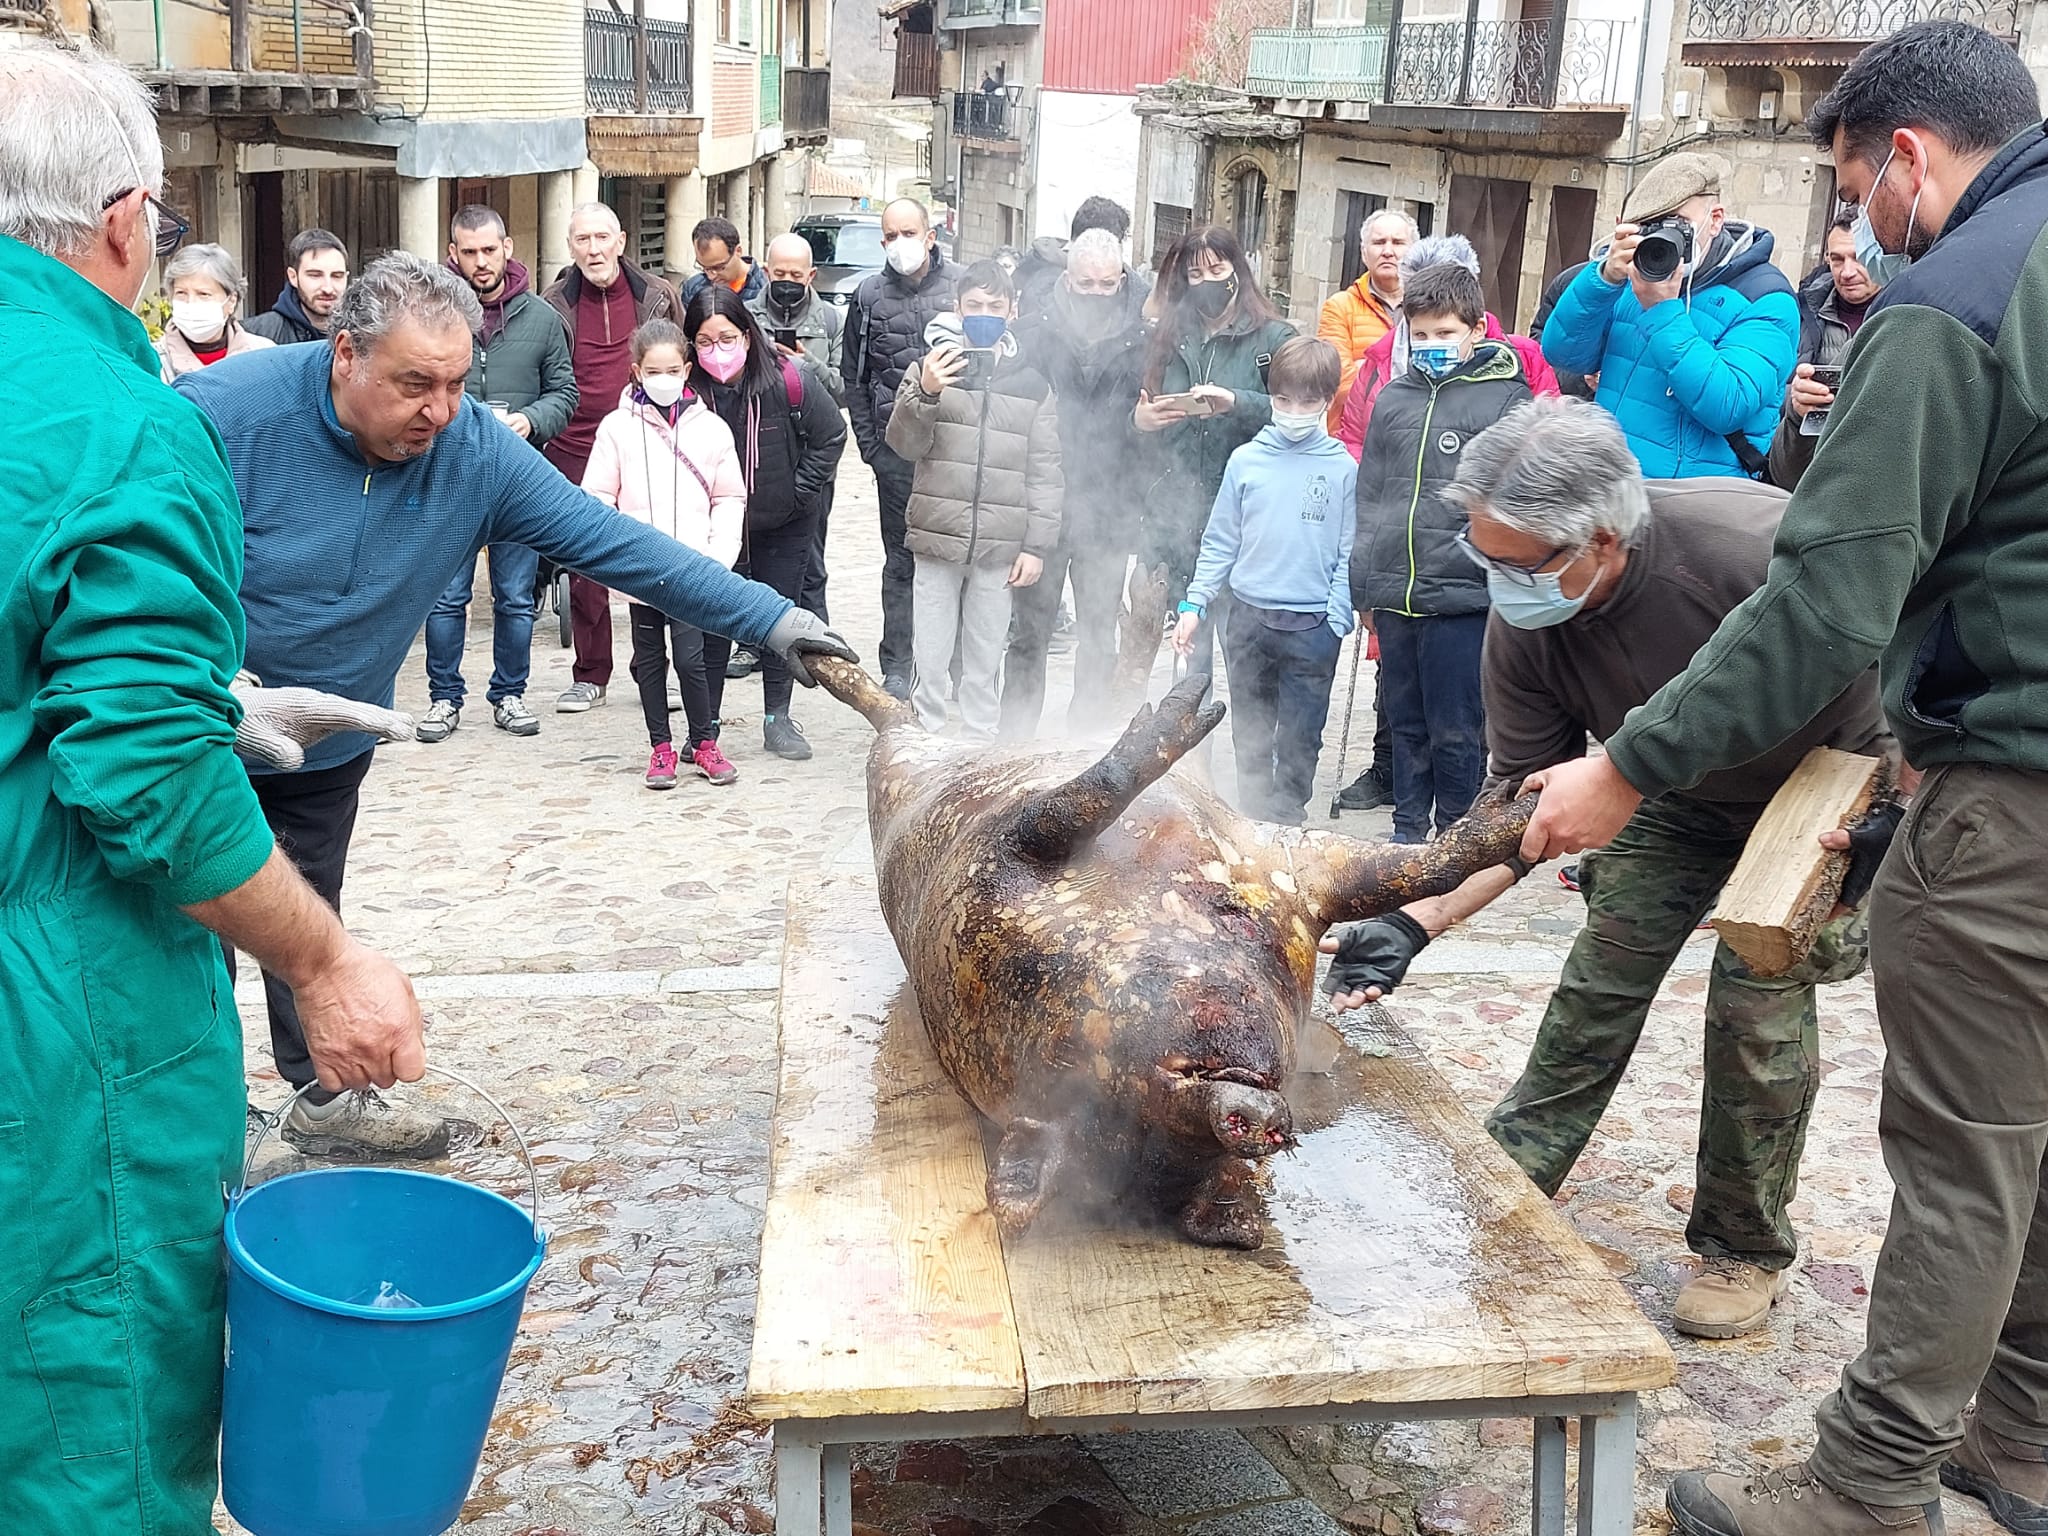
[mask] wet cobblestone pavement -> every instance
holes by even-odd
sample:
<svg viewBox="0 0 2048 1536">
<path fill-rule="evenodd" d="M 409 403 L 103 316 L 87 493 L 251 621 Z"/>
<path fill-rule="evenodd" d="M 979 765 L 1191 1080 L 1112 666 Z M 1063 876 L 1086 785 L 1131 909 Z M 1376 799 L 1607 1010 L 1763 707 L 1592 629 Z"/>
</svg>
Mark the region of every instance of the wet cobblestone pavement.
<svg viewBox="0 0 2048 1536">
<path fill-rule="evenodd" d="M 477 1078 L 523 1125 L 537 1162 L 550 1255 L 536 1282 L 463 1531 L 480 1536 L 725 1535 L 773 1528 L 768 1437 L 743 1404 L 775 1071 L 775 1006 L 785 887 L 792 875 L 863 859 L 865 724 L 820 694 L 799 694 L 796 712 L 818 751 L 812 763 L 785 764 L 761 752 L 759 682 L 732 682 L 723 741 L 741 776 L 731 788 L 689 779 L 665 795 L 642 787 L 646 750 L 621 621 L 610 702 L 582 717 L 552 713 L 570 658 L 539 633 L 529 700 L 544 722 L 537 739 L 494 731 L 482 695 L 489 635 L 474 628 L 466 666 L 476 695 L 448 743 L 384 749 L 366 786 L 344 904 L 352 929 L 412 970 L 430 1016 L 429 1055 Z M 860 1536 L 1307 1536 L 1336 1532 L 1486 1533 L 1527 1529 L 1527 1424 L 1492 1422 L 874 1447 L 855 1456 Z M 1639 1528 L 1663 1531 L 1662 1490 L 1673 1472 L 1702 1464 L 1779 1466 L 1810 1445 L 1812 1406 L 1860 1344 L 1866 1290 L 1890 1194 L 1874 1131 L 1881 1050 L 1868 980 L 1827 990 L 1821 999 L 1825 1071 L 1796 1210 L 1803 1266 L 1764 1334 L 1714 1345 L 1673 1338 L 1681 1380 L 1643 1400 Z M 1667 988 L 1610 1114 L 1559 1200 L 1564 1211 L 1660 1329 L 1691 1264 L 1683 1243 L 1699 1097 L 1700 1007 L 1708 940 L 1696 940 Z M 1515 1077 L 1580 910 L 1547 869 L 1422 958 L 1391 1009 L 1478 1115 Z M 839 495 L 832 595 L 837 617 L 870 660 L 879 627 L 872 480 L 850 456 Z M 241 984 L 255 1102 L 281 1102 L 256 988 Z M 516 1187 L 509 1155 L 495 1144 L 463 1159 L 510 1194 Z M 1948 1500 L 1949 1530 L 1971 1536 L 1995 1529 L 1974 1503 Z M 1047 719 L 1064 711 L 1070 664 L 1055 657 Z M 425 708 L 418 651 L 401 684 L 401 706 Z M 1350 769 L 1359 768 L 1371 724 L 1360 688 Z M 1335 712 L 1316 806 L 1336 787 Z M 1344 830 L 1384 836 L 1382 813 L 1345 818 Z"/>
</svg>

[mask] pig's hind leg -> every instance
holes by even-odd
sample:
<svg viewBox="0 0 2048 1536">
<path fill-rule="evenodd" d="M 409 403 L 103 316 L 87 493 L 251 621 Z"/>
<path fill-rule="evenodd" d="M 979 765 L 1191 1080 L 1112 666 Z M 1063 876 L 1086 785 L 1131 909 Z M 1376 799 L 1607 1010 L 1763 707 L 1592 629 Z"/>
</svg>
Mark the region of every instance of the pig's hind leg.
<svg viewBox="0 0 2048 1536">
<path fill-rule="evenodd" d="M 1030 1225 L 1055 1191 L 1069 1152 L 1068 1127 L 1062 1123 L 1019 1116 L 1012 1119 L 1004 1130 L 989 1177 L 989 1201 L 1004 1234 L 1016 1234 Z"/>
</svg>

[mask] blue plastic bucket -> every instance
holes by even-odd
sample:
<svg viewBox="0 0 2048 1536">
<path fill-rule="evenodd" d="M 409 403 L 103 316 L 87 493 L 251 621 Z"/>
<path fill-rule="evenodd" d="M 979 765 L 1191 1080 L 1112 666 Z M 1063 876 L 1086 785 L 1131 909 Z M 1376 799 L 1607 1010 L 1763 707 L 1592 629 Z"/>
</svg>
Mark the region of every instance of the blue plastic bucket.
<svg viewBox="0 0 2048 1536">
<path fill-rule="evenodd" d="M 546 1251 L 535 1213 L 460 1180 L 410 1170 L 347 1167 L 294 1173 L 257 1186 L 237 1191 L 226 1216 L 228 1338 L 221 1465 L 224 1501 L 232 1516 L 256 1536 L 435 1536 L 453 1524 L 471 1487 L 531 1279 Z M 414 1305 L 390 1306 L 391 1290 Z"/>
</svg>

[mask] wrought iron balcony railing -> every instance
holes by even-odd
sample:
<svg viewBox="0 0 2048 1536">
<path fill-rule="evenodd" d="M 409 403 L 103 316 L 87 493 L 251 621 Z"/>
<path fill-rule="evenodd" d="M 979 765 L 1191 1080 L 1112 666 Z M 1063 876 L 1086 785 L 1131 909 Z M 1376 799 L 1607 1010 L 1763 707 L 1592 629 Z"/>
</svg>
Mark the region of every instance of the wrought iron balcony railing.
<svg viewBox="0 0 2048 1536">
<path fill-rule="evenodd" d="M 688 24 L 649 18 L 637 28 L 633 20 L 606 9 L 585 9 L 586 97 L 591 112 L 612 115 L 687 115 L 692 109 L 690 30 Z"/>
<path fill-rule="evenodd" d="M 1628 103 L 1634 88 L 1633 20 L 1569 20 L 1545 21 L 1403 22 L 1391 27 L 1260 29 L 1253 33 L 1246 83 L 1251 94 L 1420 106 L 1471 106 L 1513 108 L 1619 106 Z"/>
<path fill-rule="evenodd" d="M 954 93 L 953 114 L 953 131 L 956 137 L 998 142 L 1018 141 L 1022 138 L 1026 113 L 1022 107 L 1013 105 L 1006 94 L 999 92 L 962 91 Z"/>
<path fill-rule="evenodd" d="M 2016 0 L 1692 0 L 1688 10 L 1686 41 L 1718 43 L 1770 42 L 1811 43 L 1872 42 L 1915 22 L 1936 19 L 1963 20 L 2009 40 L 2018 36 Z"/>
</svg>

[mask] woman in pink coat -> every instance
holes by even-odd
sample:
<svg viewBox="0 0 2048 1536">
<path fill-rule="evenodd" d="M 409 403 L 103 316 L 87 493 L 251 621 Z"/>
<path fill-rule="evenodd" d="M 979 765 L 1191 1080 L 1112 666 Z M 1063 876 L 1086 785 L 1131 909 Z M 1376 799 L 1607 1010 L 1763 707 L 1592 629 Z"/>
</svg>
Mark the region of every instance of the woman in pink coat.
<svg viewBox="0 0 2048 1536">
<path fill-rule="evenodd" d="M 1375 400 L 1386 383 L 1408 367 L 1406 322 L 1398 318 L 1394 327 L 1362 356 L 1336 434 L 1355 459 L 1359 458 Z M 1454 262 L 1478 277 L 1481 268 L 1477 253 L 1465 236 L 1449 235 L 1422 238 L 1411 245 L 1401 260 L 1402 279 L 1429 266 Z M 1539 342 L 1526 336 L 1507 336 L 1495 314 L 1485 314 L 1485 339 L 1507 341 L 1521 361 L 1524 380 L 1535 395 L 1556 395 L 1562 392 L 1554 371 L 1542 354 Z"/>
<path fill-rule="evenodd" d="M 746 483 L 731 429 L 687 389 L 690 350 L 681 328 L 665 318 L 641 324 L 632 337 L 633 376 L 617 408 L 600 422 L 582 485 L 591 495 L 730 568 L 739 555 L 746 510 Z M 738 775 L 717 742 L 724 673 L 706 667 L 703 632 L 641 604 L 630 604 L 633 678 L 638 689 L 652 749 L 645 781 L 650 789 L 673 789 L 680 770 L 668 716 L 667 679 L 671 653 L 687 717 L 689 761 L 712 784 L 731 784 Z"/>
</svg>

